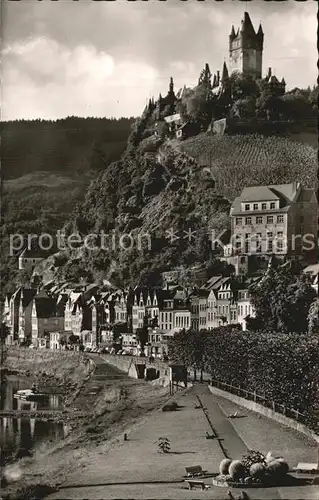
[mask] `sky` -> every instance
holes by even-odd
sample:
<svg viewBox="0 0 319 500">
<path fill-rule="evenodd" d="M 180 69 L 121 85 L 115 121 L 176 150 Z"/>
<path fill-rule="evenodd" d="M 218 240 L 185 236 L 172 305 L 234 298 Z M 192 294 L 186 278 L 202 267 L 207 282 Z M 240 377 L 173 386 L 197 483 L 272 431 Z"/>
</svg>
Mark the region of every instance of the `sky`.
<svg viewBox="0 0 319 500">
<path fill-rule="evenodd" d="M 310 0 L 303 2 L 288 0 L 283 2 L 226 0 L 222 1 L 170 0 L 129 1 L 125 0 L 104 1 L 84 0 L 23 0 L 19 1 L 1 0 L 2 14 L 1 120 L 44 118 L 53 119 L 74 115 L 78 116 L 115 117 L 140 115 L 149 97 L 167 93 L 170 75 L 174 78 L 176 91 L 185 84 L 190 87 L 196 85 L 200 71 L 208 61 L 212 72 L 220 70 L 224 61 L 228 62 L 228 38 L 232 23 L 238 28 L 244 11 L 248 11 L 255 29 L 262 23 L 264 32 L 263 73 L 271 66 L 280 79 L 284 76 L 288 88 L 313 86 L 317 78 L 317 2 Z"/>
</svg>

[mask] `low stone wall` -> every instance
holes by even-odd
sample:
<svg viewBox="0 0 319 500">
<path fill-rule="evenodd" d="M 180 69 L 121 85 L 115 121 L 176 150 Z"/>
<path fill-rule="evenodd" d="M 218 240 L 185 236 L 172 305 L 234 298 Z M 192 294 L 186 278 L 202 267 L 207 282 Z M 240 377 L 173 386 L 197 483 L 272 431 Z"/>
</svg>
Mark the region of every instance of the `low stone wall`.
<svg viewBox="0 0 319 500">
<path fill-rule="evenodd" d="M 104 354 L 106 355 L 101 355 L 101 358 L 107 363 L 113 366 L 126 373 L 128 373 L 131 365 L 132 363 L 132 358 L 127 356 L 122 356 L 110 355 Z"/>
<path fill-rule="evenodd" d="M 300 432 L 313 439 L 319 444 L 319 436 L 317 435 L 306 426 L 298 422 L 272 410 L 252 401 L 243 398 L 209 385 L 209 389 L 212 394 L 222 397 L 231 401 L 236 404 L 255 412 L 263 415 L 266 417 L 276 421 L 297 431 Z"/>
<path fill-rule="evenodd" d="M 2 368 L 6 370 L 30 375 L 34 378 L 50 376 L 62 380 L 68 380 L 76 382 L 81 380 L 88 376 L 94 370 L 95 366 L 94 362 L 83 355 L 82 353 L 73 351 L 58 351 L 46 349 L 31 349 L 18 347 L 10 347 L 6 349 L 4 361 Z"/>
<path fill-rule="evenodd" d="M 138 370 L 133 368 L 135 364 L 135 368 L 139 364 L 145 364 L 146 369 L 150 368 L 154 368 L 159 371 L 159 378 L 152 380 L 152 383 L 167 386 L 169 385 L 170 377 L 170 370 L 168 365 L 157 360 L 154 361 L 154 363 L 150 363 L 147 358 L 136 357 L 130 356 L 108 355 L 107 354 L 101 356 L 104 361 L 109 364 L 115 367 L 133 377 L 138 379 Z"/>
</svg>

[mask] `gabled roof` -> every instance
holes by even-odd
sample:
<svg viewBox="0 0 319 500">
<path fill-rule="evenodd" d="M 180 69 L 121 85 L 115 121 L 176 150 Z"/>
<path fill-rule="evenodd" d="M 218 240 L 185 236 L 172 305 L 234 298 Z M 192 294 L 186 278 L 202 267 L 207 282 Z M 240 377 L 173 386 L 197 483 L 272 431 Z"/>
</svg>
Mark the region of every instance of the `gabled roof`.
<svg viewBox="0 0 319 500">
<path fill-rule="evenodd" d="M 286 184 L 262 186 L 253 186 L 245 187 L 242 191 L 241 195 L 235 199 L 233 205 L 240 203 L 259 201 L 272 201 L 281 200 L 286 202 L 290 202 L 294 200 L 297 190 L 299 186 L 299 183 L 289 183 L 291 184 Z"/>
<path fill-rule="evenodd" d="M 315 190 L 310 188 L 306 188 L 302 187 L 301 191 L 298 197 L 298 202 L 310 202 L 312 198 L 315 194 Z M 316 195 L 314 198 L 316 199 Z"/>
<path fill-rule="evenodd" d="M 22 302 L 22 307 L 24 308 L 28 306 L 36 294 L 37 292 L 38 291 L 34 289 L 30 289 L 22 288 L 20 297 Z"/>
<path fill-rule="evenodd" d="M 55 317 L 57 312 L 56 305 L 56 301 L 54 298 L 50 297 L 46 294 L 44 290 L 43 290 L 37 294 L 34 299 L 37 316 L 39 318 L 46 318 Z"/>
</svg>

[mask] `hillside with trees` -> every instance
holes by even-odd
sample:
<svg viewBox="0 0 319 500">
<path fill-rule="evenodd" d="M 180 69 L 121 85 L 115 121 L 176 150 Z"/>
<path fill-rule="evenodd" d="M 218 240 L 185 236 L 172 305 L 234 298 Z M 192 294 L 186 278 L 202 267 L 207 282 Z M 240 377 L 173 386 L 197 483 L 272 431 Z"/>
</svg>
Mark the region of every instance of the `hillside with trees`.
<svg viewBox="0 0 319 500">
<path fill-rule="evenodd" d="M 67 118 L 54 121 L 42 120 L 19 120 L 2 123 L 2 144 L 1 148 L 2 174 L 4 180 L 21 177 L 34 172 L 60 173 L 73 177 L 91 170 L 95 172 L 99 168 L 119 159 L 126 146 L 127 139 L 133 119 L 129 118 L 114 119 L 67 117 Z"/>
<path fill-rule="evenodd" d="M 120 161 L 109 165 L 90 185 L 83 204 L 79 208 L 74 219 L 67 226 L 68 233 L 79 231 L 82 236 L 103 231 L 116 239 L 116 245 L 105 250 L 100 249 L 75 251 L 67 256 L 74 259 L 57 269 L 57 276 L 61 279 L 67 277 L 77 280 L 81 278 L 98 281 L 106 278 L 119 286 L 160 283 L 160 273 L 178 265 L 197 266 L 208 274 L 220 272 L 222 267 L 217 250 L 213 250 L 210 239 L 213 230 L 218 234 L 229 227 L 229 210 L 231 202 L 245 185 L 282 183 L 298 180 L 306 186 L 312 187 L 316 184 L 317 168 L 317 152 L 310 146 L 298 144 L 286 138 L 255 136 L 212 137 L 201 134 L 176 147 L 176 142 L 154 136 L 144 137 L 147 118 L 137 120 L 129 139 L 127 148 Z M 128 249 L 121 248 L 118 242 L 122 234 L 131 235 L 133 244 L 127 243 Z M 209 150 L 210 160 L 200 161 L 201 153 Z M 139 237 L 143 244 L 138 248 Z M 121 172 L 120 183 L 117 173 Z"/>
<path fill-rule="evenodd" d="M 316 97 L 318 88 L 280 92 L 261 81 L 256 83 L 241 75 L 233 74 L 214 90 L 207 67 L 201 73 L 197 87 L 175 93 L 172 78 L 167 96 L 150 100 L 141 116 L 131 125 L 132 120 L 81 119 L 73 117 L 55 122 L 17 122 L 4 124 L 4 176 L 6 180 L 3 202 L 3 218 L 4 254 L 10 232 L 52 232 L 64 225 L 67 234 L 78 232 L 84 238 L 87 234 L 104 232 L 111 243 L 103 250 L 98 240 L 92 250 L 83 248 L 63 252 L 56 261 L 55 274 L 57 279 L 97 281 L 108 279 L 118 286 L 160 283 L 160 273 L 177 266 L 196 266 L 205 273 L 227 272 L 212 247 L 210 239 L 213 231 L 218 234 L 229 227 L 229 207 L 244 186 L 299 181 L 308 188 L 317 184 L 317 151 L 310 144 L 291 140 L 288 132 L 293 125 L 303 131 L 307 119 L 311 125 L 317 111 Z M 190 137 L 183 141 L 176 139 L 176 129 L 164 120 L 176 112 L 191 129 Z M 232 130 L 226 135 L 212 135 L 211 121 L 225 116 Z M 13 262 L 6 259 L 2 270 L 4 283 L 11 282 Z M 236 133 L 237 129 L 254 128 L 257 122 L 266 133 Z M 119 239 L 126 234 L 126 243 L 119 245 Z M 277 131 L 276 123 L 282 124 Z"/>
<path fill-rule="evenodd" d="M 3 185 L 1 204 L 1 272 L 2 294 L 14 287 L 16 281 L 20 279 L 17 270 L 17 258 L 9 256 L 9 235 L 19 233 L 24 235 L 46 233 L 55 235 L 56 231 L 61 229 L 71 216 L 77 205 L 83 201 L 87 188 L 99 171 L 105 169 L 113 160 L 118 160 L 125 149 L 133 120 L 125 118 L 119 120 L 70 117 L 62 120 L 52 121 L 41 120 L 2 122 L 1 160 Z"/>
</svg>

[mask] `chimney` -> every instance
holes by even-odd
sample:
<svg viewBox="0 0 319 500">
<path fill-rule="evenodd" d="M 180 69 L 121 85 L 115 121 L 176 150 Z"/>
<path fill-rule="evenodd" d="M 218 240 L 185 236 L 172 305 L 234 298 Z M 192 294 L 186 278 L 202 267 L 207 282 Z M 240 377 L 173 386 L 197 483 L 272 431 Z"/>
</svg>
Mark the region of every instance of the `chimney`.
<svg viewBox="0 0 319 500">
<path fill-rule="evenodd" d="M 271 67 L 269 67 L 268 70 L 267 78 L 269 79 L 271 77 L 272 73 Z"/>
</svg>

